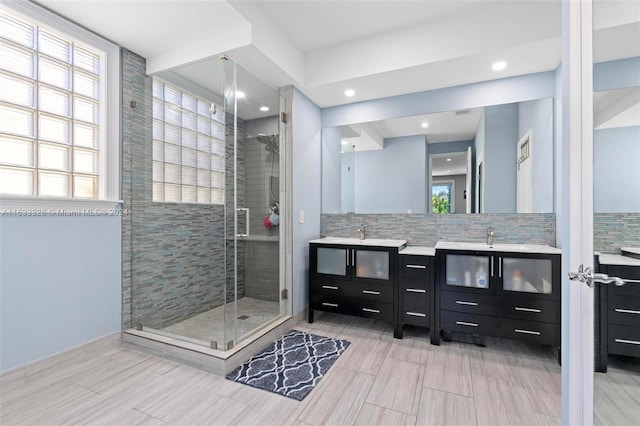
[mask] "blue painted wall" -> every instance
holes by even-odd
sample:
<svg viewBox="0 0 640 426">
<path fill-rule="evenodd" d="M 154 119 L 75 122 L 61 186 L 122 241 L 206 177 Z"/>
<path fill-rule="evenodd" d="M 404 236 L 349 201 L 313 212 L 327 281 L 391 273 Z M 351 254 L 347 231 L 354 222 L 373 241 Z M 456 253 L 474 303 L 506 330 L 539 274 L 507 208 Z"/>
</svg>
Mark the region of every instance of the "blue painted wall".
<svg viewBox="0 0 640 426">
<path fill-rule="evenodd" d="M 594 213 L 617 213 L 640 212 L 640 126 L 594 130 Z"/>
<path fill-rule="evenodd" d="M 553 99 L 548 98 L 519 103 L 518 141 L 528 130 L 532 130 L 532 158 L 533 200 L 531 213 L 546 213 L 553 212 L 554 204 L 553 194 L 554 182 L 554 131 L 553 108 Z"/>
<path fill-rule="evenodd" d="M 293 315 L 297 314 L 308 306 L 308 241 L 320 237 L 321 191 L 321 121 L 320 108 L 294 88 L 292 109 L 293 143 L 293 250 L 292 256 L 293 266 Z M 304 224 L 299 223 L 299 214 L 300 210 L 304 210 L 305 218 Z"/>
<path fill-rule="evenodd" d="M 484 187 L 492 189 L 484 191 L 483 213 L 512 213 L 516 211 L 516 143 L 518 139 L 518 104 L 513 104 L 486 107 L 484 116 L 485 124 L 484 134 L 485 140 L 484 151 Z"/>
<path fill-rule="evenodd" d="M 326 128 L 322 133 L 322 154 L 321 158 L 323 174 L 322 175 L 322 211 L 326 213 L 337 213 L 342 212 L 341 201 L 342 160 L 341 147 L 341 132 L 339 127 Z"/>
<path fill-rule="evenodd" d="M 357 212 L 368 213 L 391 213 L 400 211 L 405 212 L 411 210 L 415 213 L 424 213 L 427 187 L 427 173 L 425 168 L 426 148 L 426 140 L 424 135 L 393 138 L 384 139 L 384 149 L 356 152 L 356 164 L 355 207 Z"/>
<path fill-rule="evenodd" d="M 631 87 L 635 87 L 640 86 L 640 57 L 634 57 L 625 59 L 611 61 L 594 64 L 593 77 L 593 83 L 594 91 L 600 91 Z"/>
<path fill-rule="evenodd" d="M 121 218 L 108 216 L 58 217 L 5 217 L 0 220 L 0 370 L 5 371 L 55 354 L 121 330 Z"/>
</svg>

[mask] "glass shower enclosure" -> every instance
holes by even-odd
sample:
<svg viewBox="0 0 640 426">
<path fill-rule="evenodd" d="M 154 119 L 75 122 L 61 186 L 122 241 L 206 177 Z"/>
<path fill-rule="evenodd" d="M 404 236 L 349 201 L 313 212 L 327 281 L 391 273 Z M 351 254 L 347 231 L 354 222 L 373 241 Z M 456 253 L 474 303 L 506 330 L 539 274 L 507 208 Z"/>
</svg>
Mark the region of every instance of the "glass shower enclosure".
<svg viewBox="0 0 640 426">
<path fill-rule="evenodd" d="M 280 178 L 286 167 L 280 153 L 283 146 L 280 119 L 281 96 L 277 90 L 265 84 L 229 59 L 220 58 L 200 62 L 150 78 L 148 145 L 131 147 L 131 315 L 132 327 L 159 335 L 222 350 L 229 350 L 285 316 L 284 273 L 281 263 L 284 231 L 280 213 L 280 202 L 285 193 Z"/>
</svg>

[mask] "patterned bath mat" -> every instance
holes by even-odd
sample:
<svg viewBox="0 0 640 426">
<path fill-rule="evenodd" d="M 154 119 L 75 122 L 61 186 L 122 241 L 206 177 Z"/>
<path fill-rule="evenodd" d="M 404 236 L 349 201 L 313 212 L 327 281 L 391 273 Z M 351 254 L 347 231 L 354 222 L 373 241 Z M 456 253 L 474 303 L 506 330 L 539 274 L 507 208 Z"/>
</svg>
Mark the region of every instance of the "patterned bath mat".
<svg viewBox="0 0 640 426">
<path fill-rule="evenodd" d="M 350 342 L 293 330 L 268 346 L 232 372 L 226 375 L 227 379 L 254 387 L 283 395 L 296 400 L 303 400 L 348 346 Z"/>
</svg>

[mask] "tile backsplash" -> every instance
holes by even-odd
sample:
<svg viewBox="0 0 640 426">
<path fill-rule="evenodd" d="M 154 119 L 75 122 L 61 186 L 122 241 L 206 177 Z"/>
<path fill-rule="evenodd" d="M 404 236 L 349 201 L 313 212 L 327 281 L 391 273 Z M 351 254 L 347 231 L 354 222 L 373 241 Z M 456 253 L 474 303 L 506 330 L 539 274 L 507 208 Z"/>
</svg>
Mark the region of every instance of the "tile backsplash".
<svg viewBox="0 0 640 426">
<path fill-rule="evenodd" d="M 438 240 L 470 242 L 487 242 L 487 228 L 491 225 L 494 229 L 494 243 L 519 243 L 556 245 L 556 233 L 555 214 L 464 214 L 456 215 L 408 214 L 321 214 L 321 235 L 326 236 L 349 237 L 357 238 L 359 225 L 364 221 L 367 238 L 379 238 L 406 239 L 408 245 L 433 246 Z"/>
</svg>

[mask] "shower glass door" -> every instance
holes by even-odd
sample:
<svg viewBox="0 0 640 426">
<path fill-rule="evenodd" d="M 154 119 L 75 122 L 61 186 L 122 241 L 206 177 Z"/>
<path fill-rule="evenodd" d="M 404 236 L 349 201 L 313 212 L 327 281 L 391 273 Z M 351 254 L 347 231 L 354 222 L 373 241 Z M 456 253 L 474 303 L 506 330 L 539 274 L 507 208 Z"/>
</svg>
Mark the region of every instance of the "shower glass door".
<svg viewBox="0 0 640 426">
<path fill-rule="evenodd" d="M 280 213 L 281 175 L 279 118 L 280 96 L 277 91 L 258 80 L 231 60 L 220 59 L 224 77 L 225 148 L 225 202 L 227 237 L 226 260 L 225 343 L 227 349 L 244 340 L 282 316 L 285 311 L 281 292 L 280 253 L 281 230 Z"/>
<path fill-rule="evenodd" d="M 286 310 L 280 291 L 284 286 L 281 245 L 284 233 L 280 217 L 280 202 L 286 194 L 280 180 L 284 166 L 281 156 L 281 141 L 279 127 L 280 96 L 278 91 L 264 84 L 230 60 L 212 58 L 146 78 L 141 74 L 127 80 L 127 88 L 139 94 L 139 108 L 125 109 L 123 151 L 123 196 L 125 207 L 132 213 L 124 226 L 125 253 L 124 274 L 131 275 L 131 293 L 125 292 L 125 299 L 130 297 L 131 313 L 125 312 L 125 324 L 142 331 L 220 350 L 230 349 L 283 316 Z"/>
</svg>

